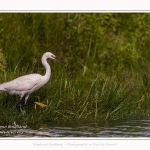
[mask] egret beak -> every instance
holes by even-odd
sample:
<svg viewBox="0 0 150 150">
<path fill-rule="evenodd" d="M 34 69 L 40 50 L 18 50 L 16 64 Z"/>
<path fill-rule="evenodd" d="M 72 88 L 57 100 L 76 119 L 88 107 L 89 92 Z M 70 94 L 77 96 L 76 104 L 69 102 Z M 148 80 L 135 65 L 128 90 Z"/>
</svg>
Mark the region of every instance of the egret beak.
<svg viewBox="0 0 150 150">
<path fill-rule="evenodd" d="M 58 61 L 64 64 L 66 64 L 64 62 L 55 56 L 53 58 Z"/>
</svg>

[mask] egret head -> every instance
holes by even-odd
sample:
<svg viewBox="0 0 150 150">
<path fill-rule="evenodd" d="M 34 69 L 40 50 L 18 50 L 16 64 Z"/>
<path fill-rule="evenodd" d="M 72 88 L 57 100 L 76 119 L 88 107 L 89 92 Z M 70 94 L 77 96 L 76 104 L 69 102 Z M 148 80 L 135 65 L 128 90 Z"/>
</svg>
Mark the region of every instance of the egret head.
<svg viewBox="0 0 150 150">
<path fill-rule="evenodd" d="M 47 52 L 42 56 L 44 57 L 53 59 L 58 61 L 64 64 L 64 62 L 58 58 L 53 54 L 51 52 Z"/>
</svg>

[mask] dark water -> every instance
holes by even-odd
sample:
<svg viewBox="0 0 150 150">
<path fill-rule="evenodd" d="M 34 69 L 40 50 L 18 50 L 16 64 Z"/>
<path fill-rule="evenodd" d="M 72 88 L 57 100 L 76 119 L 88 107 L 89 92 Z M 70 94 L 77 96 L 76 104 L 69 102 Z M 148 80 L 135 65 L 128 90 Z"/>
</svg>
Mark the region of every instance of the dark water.
<svg viewBox="0 0 150 150">
<path fill-rule="evenodd" d="M 4 126 L 0 126 L 0 137 L 40 137 L 38 138 L 45 137 L 98 137 L 102 138 L 117 137 L 117 138 L 124 137 L 128 137 L 132 138 L 137 137 L 150 137 L 150 119 L 145 119 L 141 120 L 136 120 L 120 122 L 80 122 L 72 121 L 74 122 L 56 123 L 48 123 L 39 125 L 31 126 L 23 126 L 15 125 L 17 126 L 12 125 Z"/>
</svg>

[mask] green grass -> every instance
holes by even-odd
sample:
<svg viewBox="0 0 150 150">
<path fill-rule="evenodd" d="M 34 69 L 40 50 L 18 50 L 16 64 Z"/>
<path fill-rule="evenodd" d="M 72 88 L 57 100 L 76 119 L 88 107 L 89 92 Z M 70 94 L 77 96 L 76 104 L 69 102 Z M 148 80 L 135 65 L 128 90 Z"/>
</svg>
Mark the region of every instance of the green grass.
<svg viewBox="0 0 150 150">
<path fill-rule="evenodd" d="M 34 105 L 26 106 L 26 116 L 23 116 L 21 112 L 16 109 L 17 100 L 20 98 L 16 96 L 12 96 L 7 93 L 0 93 L 0 124 L 11 124 L 15 121 L 20 124 L 29 123 L 38 123 L 50 121 L 83 120 L 119 120 L 145 117 L 150 115 L 150 71 L 149 67 L 150 63 L 150 32 L 149 13 L 136 14 L 124 13 L 90 13 L 86 14 L 82 13 L 0 13 L 0 83 L 6 82 L 20 76 L 32 73 L 38 73 L 44 75 L 45 69 L 41 63 L 42 54 L 47 51 L 54 53 L 58 57 L 65 61 L 66 65 L 60 64 L 51 60 L 49 62 L 52 68 L 52 75 L 50 81 L 43 87 L 29 96 L 28 103 L 38 101 L 47 105 L 47 108 L 40 108 L 38 105 L 35 111 Z"/>
<path fill-rule="evenodd" d="M 28 103 L 38 101 L 47 105 L 45 108 L 38 106 L 35 110 L 33 105 L 28 106 L 24 109 L 26 113 L 24 117 L 20 110 L 16 109 L 17 100 L 20 98 L 16 96 L 12 96 L 7 93 L 1 93 L 0 97 L 1 101 L 0 106 L 0 110 L 1 114 L 0 121 L 3 124 L 12 124 L 13 120 L 21 124 L 28 123 L 30 124 L 37 123 L 53 121 L 83 120 L 93 120 L 97 121 L 101 120 L 105 121 L 110 120 L 120 120 L 136 118 L 145 117 L 150 115 L 150 108 L 149 110 L 150 103 L 149 98 L 149 94 L 146 90 L 142 84 L 142 81 L 135 79 L 128 82 L 124 78 L 118 79 L 115 77 L 109 77 L 101 78 L 100 74 L 95 79 L 90 79 L 86 76 L 82 75 L 80 78 L 76 77 L 69 77 L 66 70 L 62 68 L 59 72 L 52 72 L 52 76 L 49 82 L 43 87 L 37 91 L 31 94 L 28 100 Z"/>
</svg>

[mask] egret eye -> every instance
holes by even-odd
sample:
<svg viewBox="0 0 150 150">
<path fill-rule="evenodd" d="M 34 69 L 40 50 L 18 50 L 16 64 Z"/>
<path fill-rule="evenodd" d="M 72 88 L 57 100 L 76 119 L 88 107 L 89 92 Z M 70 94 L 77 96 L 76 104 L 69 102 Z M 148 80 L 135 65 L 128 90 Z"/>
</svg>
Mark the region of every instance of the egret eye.
<svg viewBox="0 0 150 150">
<path fill-rule="evenodd" d="M 57 56 L 51 55 L 52 58 L 55 58 Z"/>
</svg>

